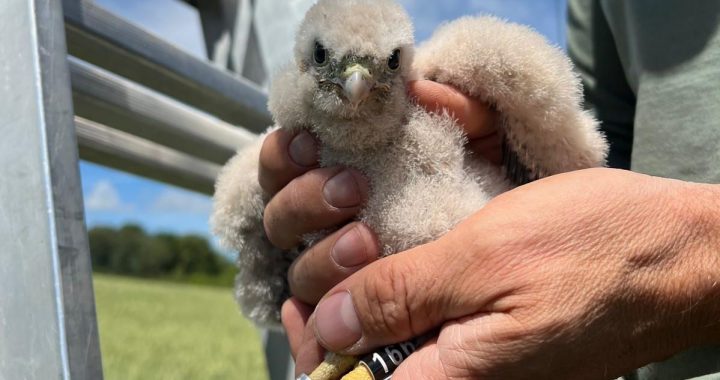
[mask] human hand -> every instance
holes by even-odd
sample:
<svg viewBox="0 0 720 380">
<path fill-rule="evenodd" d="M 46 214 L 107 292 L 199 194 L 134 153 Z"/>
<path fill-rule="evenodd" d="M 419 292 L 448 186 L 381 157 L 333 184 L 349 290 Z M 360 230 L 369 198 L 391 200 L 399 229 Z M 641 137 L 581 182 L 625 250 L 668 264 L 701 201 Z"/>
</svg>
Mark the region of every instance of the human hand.
<svg viewBox="0 0 720 380">
<path fill-rule="evenodd" d="M 265 227 L 270 240 L 277 246 L 286 248 L 294 245 L 302 234 L 325 228 L 331 228 L 350 219 L 360 210 L 356 205 L 343 210 L 333 209 L 322 199 L 338 191 L 343 191 L 347 194 L 358 193 L 363 201 L 367 195 L 367 184 L 357 171 L 350 171 L 359 185 L 356 190 L 351 186 L 335 186 L 322 193 L 323 197 L 318 196 L 326 181 L 342 168 L 317 169 L 317 145 L 309 134 L 303 133 L 296 137 L 283 130 L 279 130 L 268 136 L 261 153 L 260 168 L 260 182 L 264 189 L 275 196 L 265 211 Z M 327 291 L 349 276 L 376 260 L 379 255 L 379 246 L 376 236 L 365 224 L 352 222 L 308 249 L 290 267 L 288 280 L 293 297 L 285 304 L 283 322 L 293 346 L 297 346 L 301 340 L 307 319 L 316 304 Z M 408 83 L 408 94 L 419 104 L 431 112 L 442 112 L 446 110 L 455 117 L 469 138 L 468 148 L 498 166 L 501 162 L 501 139 L 496 128 L 497 113 L 487 105 L 463 94 L 453 87 L 425 80 Z M 303 351 L 307 362 L 321 361 L 323 350 L 318 346 L 312 345 Z"/>
<path fill-rule="evenodd" d="M 363 175 L 354 169 L 338 167 L 318 168 L 317 141 L 307 132 L 294 133 L 280 129 L 267 136 L 261 149 L 259 163 L 259 184 L 272 197 L 264 212 L 264 228 L 271 243 L 279 248 L 288 249 L 297 245 L 304 234 L 326 229 L 332 229 L 349 221 L 357 214 L 367 197 L 368 185 Z M 337 231 L 316 244 L 302 255 L 303 259 L 291 266 L 289 280 L 291 290 L 301 301 L 314 305 L 325 292 L 348 275 L 376 258 L 378 249 L 375 235 L 362 224 L 354 222 Z M 304 278 L 313 278 L 317 283 L 326 285 L 319 288 L 305 281 Z M 312 260 L 315 266 L 305 267 L 304 263 Z M 300 276 L 294 275 L 298 269 L 304 273 Z"/>
<path fill-rule="evenodd" d="M 367 196 L 367 180 L 356 170 L 337 167 L 317 169 L 317 143 L 309 133 L 303 132 L 296 135 L 281 129 L 270 134 L 264 142 L 260 157 L 259 181 L 264 190 L 273 196 L 265 211 L 264 218 L 265 230 L 271 242 L 277 247 L 288 248 L 295 246 L 303 234 L 320 230 L 334 228 L 345 223 L 356 215 Z M 354 222 L 342 228 L 306 251 L 294 264 L 289 271 L 289 282 L 292 294 L 299 300 L 314 305 L 331 288 L 345 278 L 376 259 L 379 253 L 377 239 L 367 226 Z M 431 112 L 439 112 L 444 108 L 456 117 L 470 139 L 469 147 L 491 161 L 499 164 L 501 159 L 500 142 L 495 127 L 495 112 L 481 102 L 466 96 L 449 86 L 429 81 L 419 81 L 408 84 L 408 93 Z"/>
<path fill-rule="evenodd" d="M 412 355 L 400 366 L 392 379 L 557 378 L 609 379 L 692 346 L 720 342 L 717 316 L 720 312 L 720 220 L 720 192 L 716 186 L 692 184 L 608 169 L 592 169 L 549 177 L 503 194 L 441 239 L 370 264 L 331 289 L 314 311 L 292 300 L 283 307 L 283 316 L 299 371 L 309 371 L 321 360 L 320 345 L 334 352 L 360 354 L 382 345 L 403 341 L 441 326 L 439 337 Z"/>
<path fill-rule="evenodd" d="M 502 161 L 502 139 L 496 125 L 498 117 L 497 112 L 485 103 L 466 95 L 459 90 L 451 86 L 427 80 L 419 80 L 408 83 L 407 89 L 410 96 L 420 105 L 431 112 L 440 113 L 445 110 L 457 119 L 467 136 L 469 141 L 466 147 L 495 165 L 500 165 Z"/>
</svg>

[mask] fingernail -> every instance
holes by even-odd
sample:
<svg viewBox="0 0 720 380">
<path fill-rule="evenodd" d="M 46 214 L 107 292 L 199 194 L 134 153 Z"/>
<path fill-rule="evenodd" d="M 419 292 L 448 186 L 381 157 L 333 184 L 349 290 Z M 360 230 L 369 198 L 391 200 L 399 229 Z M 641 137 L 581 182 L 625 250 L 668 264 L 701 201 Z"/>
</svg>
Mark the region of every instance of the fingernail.
<svg viewBox="0 0 720 380">
<path fill-rule="evenodd" d="M 317 162 L 317 145 L 315 140 L 307 131 L 303 131 L 294 137 L 290 143 L 288 149 L 289 154 L 292 160 L 297 164 L 303 166 L 314 166 Z"/>
<path fill-rule="evenodd" d="M 367 252 L 365 245 L 365 242 L 359 230 L 359 227 L 354 227 L 343 234 L 335 243 L 331 252 L 331 256 L 336 263 L 341 266 L 346 268 L 350 268 L 358 266 L 368 261 Z"/>
<path fill-rule="evenodd" d="M 315 324 L 316 334 L 322 344 L 331 350 L 338 350 L 346 348 L 352 345 L 360 339 L 362 334 L 360 322 L 355 311 L 351 296 L 349 292 L 341 292 L 324 299 L 318 306 L 315 313 Z"/>
<path fill-rule="evenodd" d="M 360 189 L 358 184 L 352 173 L 348 170 L 343 170 L 327 181 L 324 186 L 323 193 L 326 201 L 331 205 L 338 208 L 342 208 L 358 206 L 362 201 L 362 197 L 360 193 Z"/>
</svg>

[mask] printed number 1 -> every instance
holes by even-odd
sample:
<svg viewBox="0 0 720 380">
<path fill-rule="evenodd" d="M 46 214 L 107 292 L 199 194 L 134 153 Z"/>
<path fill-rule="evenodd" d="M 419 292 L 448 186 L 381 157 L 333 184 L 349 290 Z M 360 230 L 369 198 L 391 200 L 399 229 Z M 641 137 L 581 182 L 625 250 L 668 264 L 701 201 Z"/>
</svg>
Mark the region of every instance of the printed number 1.
<svg viewBox="0 0 720 380">
<path fill-rule="evenodd" d="M 378 361 L 379 363 L 383 368 L 386 374 L 389 372 L 389 369 L 387 365 L 383 359 L 382 356 L 377 353 L 374 353 L 372 359 L 373 357 L 373 361 Z"/>
</svg>

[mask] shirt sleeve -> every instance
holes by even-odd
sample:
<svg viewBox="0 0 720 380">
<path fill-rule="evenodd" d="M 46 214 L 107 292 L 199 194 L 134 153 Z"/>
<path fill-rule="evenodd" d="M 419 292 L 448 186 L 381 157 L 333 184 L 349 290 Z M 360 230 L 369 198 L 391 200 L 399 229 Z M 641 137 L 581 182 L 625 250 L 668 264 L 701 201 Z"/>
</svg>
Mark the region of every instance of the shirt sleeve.
<svg viewBox="0 0 720 380">
<path fill-rule="evenodd" d="M 616 168 L 630 169 L 632 152 L 636 97 L 628 83 L 619 56 L 614 39 L 598 0 L 568 0 L 568 53 L 581 77 L 584 89 L 585 106 L 592 111 L 601 123 L 601 128 L 610 142 L 610 150 L 608 158 L 608 166 Z"/>
</svg>

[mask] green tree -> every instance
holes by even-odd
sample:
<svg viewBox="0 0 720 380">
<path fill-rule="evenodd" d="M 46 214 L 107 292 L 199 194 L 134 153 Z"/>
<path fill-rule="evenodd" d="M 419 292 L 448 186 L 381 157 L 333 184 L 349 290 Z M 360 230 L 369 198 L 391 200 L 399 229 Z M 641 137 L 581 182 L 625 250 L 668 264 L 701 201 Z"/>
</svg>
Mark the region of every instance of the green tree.
<svg viewBox="0 0 720 380">
<path fill-rule="evenodd" d="M 235 270 L 233 265 L 215 251 L 204 237 L 196 235 L 186 235 L 180 236 L 168 233 L 149 235 L 140 225 L 128 224 L 118 229 L 109 227 L 94 227 L 89 232 L 90 248 L 94 270 L 122 275 L 173 279 L 177 281 L 191 281 L 197 283 L 209 283 L 219 285 L 231 285 Z"/>
<path fill-rule="evenodd" d="M 211 248 L 205 238 L 195 235 L 182 236 L 178 241 L 178 265 L 175 269 L 184 274 L 202 273 L 212 275 L 217 275 L 220 271 L 221 267 L 218 256 Z"/>
<path fill-rule="evenodd" d="M 89 243 L 93 268 L 100 271 L 112 271 L 112 266 L 114 250 L 118 245 L 117 241 L 118 237 L 117 230 L 106 227 L 97 227 L 92 229 L 88 232 L 89 238 Z"/>
</svg>

